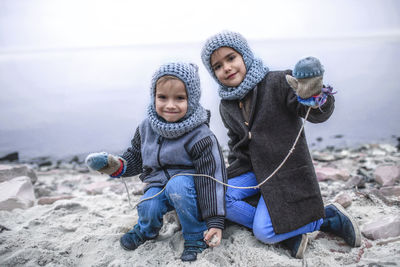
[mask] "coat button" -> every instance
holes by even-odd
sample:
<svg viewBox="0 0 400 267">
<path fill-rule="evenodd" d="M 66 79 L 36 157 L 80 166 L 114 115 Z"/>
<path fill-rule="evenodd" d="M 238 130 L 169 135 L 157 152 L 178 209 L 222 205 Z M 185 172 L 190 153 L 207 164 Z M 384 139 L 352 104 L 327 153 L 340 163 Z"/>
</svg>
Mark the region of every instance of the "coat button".
<svg viewBox="0 0 400 267">
<path fill-rule="evenodd" d="M 243 107 L 243 102 L 240 101 L 239 104 L 239 108 L 242 109 Z"/>
<path fill-rule="evenodd" d="M 249 123 L 246 121 L 243 123 L 247 126 L 249 126 Z"/>
<path fill-rule="evenodd" d="M 249 130 L 248 135 L 249 140 L 251 140 L 252 136 L 250 131 Z"/>
</svg>

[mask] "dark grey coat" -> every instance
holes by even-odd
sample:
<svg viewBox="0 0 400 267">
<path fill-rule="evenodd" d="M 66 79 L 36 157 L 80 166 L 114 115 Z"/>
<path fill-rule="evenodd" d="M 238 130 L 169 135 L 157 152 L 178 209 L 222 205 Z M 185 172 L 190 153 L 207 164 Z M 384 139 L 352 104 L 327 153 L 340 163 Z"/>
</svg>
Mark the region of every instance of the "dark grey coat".
<svg viewBox="0 0 400 267">
<path fill-rule="evenodd" d="M 293 144 L 302 125 L 301 117 L 305 116 L 308 108 L 298 102 L 293 90 L 286 81 L 285 74 L 291 74 L 291 71 L 276 71 L 269 72 L 253 91 L 252 102 L 248 127 L 244 122 L 243 116 L 238 101 L 222 100 L 220 104 L 220 111 L 222 119 L 228 131 L 230 153 L 228 159 L 229 164 L 228 171 L 228 178 L 232 178 L 249 171 L 253 171 L 259 184 L 274 171 L 286 156 Z M 282 168 L 268 181 L 261 188 L 261 193 L 267 205 L 274 229 L 277 234 L 289 232 L 316 220 L 324 217 L 324 207 L 311 157 L 303 131 L 294 151 Z M 329 96 L 327 101 L 322 107 L 322 112 L 318 109 L 312 109 L 307 120 L 316 124 L 325 121 L 331 116 L 334 109 L 334 96 Z"/>
</svg>

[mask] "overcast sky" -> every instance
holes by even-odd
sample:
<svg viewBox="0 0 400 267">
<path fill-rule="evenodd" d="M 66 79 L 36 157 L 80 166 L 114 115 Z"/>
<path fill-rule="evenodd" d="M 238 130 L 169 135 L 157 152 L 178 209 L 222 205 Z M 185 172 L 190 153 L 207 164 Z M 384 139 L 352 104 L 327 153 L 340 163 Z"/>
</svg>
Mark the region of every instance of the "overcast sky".
<svg viewBox="0 0 400 267">
<path fill-rule="evenodd" d="M 0 0 L 0 51 L 41 49 L 54 48 L 89 47 L 159 43 L 192 42 L 204 41 L 209 36 L 223 29 L 238 31 L 250 39 L 281 38 L 298 37 L 302 38 L 317 37 L 339 37 L 373 35 L 400 36 L 400 0 L 279 0 L 274 1 L 264 0 L 200 0 L 196 1 L 184 0 L 166 0 L 162 1 L 148 0 L 134 1 L 114 0 L 110 1 L 96 0 Z"/>
</svg>

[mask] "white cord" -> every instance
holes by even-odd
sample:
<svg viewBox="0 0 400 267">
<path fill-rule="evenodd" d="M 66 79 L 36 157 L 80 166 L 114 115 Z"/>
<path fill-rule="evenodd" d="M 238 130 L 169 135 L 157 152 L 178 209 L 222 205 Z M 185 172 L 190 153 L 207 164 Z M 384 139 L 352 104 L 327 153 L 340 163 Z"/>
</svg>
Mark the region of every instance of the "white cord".
<svg viewBox="0 0 400 267">
<path fill-rule="evenodd" d="M 309 107 L 303 121 L 302 127 L 301 127 L 295 140 L 291 148 L 286 156 L 277 168 L 263 181 L 259 184 L 255 186 L 251 186 L 243 187 L 230 185 L 221 181 L 220 181 L 213 177 L 205 174 L 180 173 L 174 175 L 168 180 L 170 180 L 177 176 L 200 176 L 209 178 L 215 181 L 216 182 L 228 187 L 239 189 L 255 189 L 259 188 L 278 172 L 280 168 L 284 165 L 289 157 L 293 152 L 298 141 L 304 128 L 305 124 L 310 112 L 311 108 L 312 107 Z M 129 205 L 133 208 L 134 208 L 141 203 L 145 201 L 156 197 L 162 193 L 165 190 L 166 186 L 162 187 L 164 188 L 156 194 L 150 197 L 141 200 L 136 204 L 132 207 L 129 193 L 125 180 L 122 180 L 125 186 L 127 192 L 129 203 Z"/>
</svg>

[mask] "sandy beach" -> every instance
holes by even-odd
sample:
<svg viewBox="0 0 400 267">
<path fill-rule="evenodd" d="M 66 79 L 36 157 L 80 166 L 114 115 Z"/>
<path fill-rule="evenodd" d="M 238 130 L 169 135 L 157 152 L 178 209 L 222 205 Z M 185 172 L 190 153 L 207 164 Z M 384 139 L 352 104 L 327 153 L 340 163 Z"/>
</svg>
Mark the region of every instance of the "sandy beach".
<svg viewBox="0 0 400 267">
<path fill-rule="evenodd" d="M 291 257 L 288 250 L 280 245 L 266 245 L 258 241 L 249 229 L 229 223 L 223 233 L 222 243 L 219 247 L 206 249 L 194 263 L 182 263 L 180 257 L 183 247 L 183 240 L 176 217 L 171 212 L 164 217 L 164 225 L 158 238 L 147 242 L 134 251 L 124 251 L 119 244 L 119 237 L 131 228 L 137 221 L 137 211 L 130 206 L 122 180 L 115 180 L 93 172 L 88 172 L 83 164 L 63 164 L 59 162 L 49 166 L 28 165 L 36 174 L 37 180 L 33 185 L 35 200 L 31 207 L 8 210 L 0 210 L 0 266 L 179 266 L 385 266 L 400 266 L 400 235 L 395 230 L 384 238 L 374 239 L 363 235 L 361 247 L 352 249 L 340 238 L 321 232 L 309 233 L 309 242 L 304 259 L 296 259 Z M 347 211 L 353 215 L 362 231 L 372 222 L 398 218 L 400 212 L 399 179 L 395 178 L 392 184 L 381 184 L 377 178 L 377 169 L 382 166 L 400 167 L 400 154 L 395 146 L 387 145 L 365 145 L 355 149 L 327 149 L 312 152 L 321 190 L 325 204 L 336 201 L 348 206 Z M 132 206 L 139 201 L 144 186 L 137 177 L 125 178 L 130 194 Z M 393 193 L 387 193 L 390 187 Z"/>
</svg>

